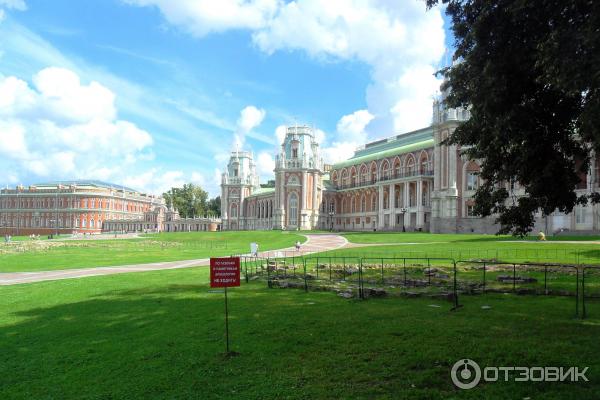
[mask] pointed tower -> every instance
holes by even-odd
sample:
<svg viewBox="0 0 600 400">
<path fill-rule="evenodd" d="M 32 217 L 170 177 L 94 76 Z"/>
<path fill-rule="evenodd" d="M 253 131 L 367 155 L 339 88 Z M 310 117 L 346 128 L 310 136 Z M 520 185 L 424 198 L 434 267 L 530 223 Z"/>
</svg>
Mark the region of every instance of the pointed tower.
<svg viewBox="0 0 600 400">
<path fill-rule="evenodd" d="M 319 209 L 322 193 L 323 162 L 319 154 L 318 144 L 315 140 L 314 132 L 309 126 L 293 126 L 287 128 L 285 137 L 279 154 L 276 159 L 275 175 L 276 179 L 276 191 L 275 226 L 281 229 L 295 230 L 300 229 L 305 230 L 312 229 L 318 226 Z"/>
<path fill-rule="evenodd" d="M 250 195 L 255 189 L 259 187 L 259 182 L 255 164 L 251 152 L 241 151 L 236 150 L 231 153 L 226 172 L 222 173 L 221 194 L 221 211 L 223 223 L 223 228 L 229 230 L 240 230 L 245 229 L 244 199 Z"/>
</svg>

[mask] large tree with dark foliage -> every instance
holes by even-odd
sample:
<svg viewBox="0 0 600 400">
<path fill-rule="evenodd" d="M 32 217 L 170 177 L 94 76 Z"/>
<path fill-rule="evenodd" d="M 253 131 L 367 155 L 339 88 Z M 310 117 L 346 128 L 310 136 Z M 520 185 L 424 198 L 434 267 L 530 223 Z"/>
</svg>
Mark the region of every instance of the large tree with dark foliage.
<svg viewBox="0 0 600 400">
<path fill-rule="evenodd" d="M 209 200 L 208 203 L 208 214 L 212 216 L 220 216 L 221 214 L 221 200 L 220 196 L 216 196 L 215 198 Z"/>
<path fill-rule="evenodd" d="M 526 234 L 532 230 L 535 211 L 540 210 L 546 215 L 556 210 L 571 212 L 575 205 L 600 201 L 598 193 L 578 195 L 575 190 L 590 168 L 590 152 L 600 150 L 600 1 L 590 0 L 427 0 L 427 6 L 431 7 L 441 2 L 447 6 L 446 13 L 451 17 L 456 49 L 453 66 L 440 71 L 446 79 L 445 89 L 450 89 L 446 104 L 451 107 L 470 107 L 472 117 L 457 129 L 449 141 L 459 145 L 469 158 L 482 160 L 480 175 L 484 182 L 475 193 L 475 212 L 482 216 L 497 214 L 501 228 L 500 233 Z M 519 182 L 528 196 L 518 198 L 512 194 L 509 182 Z"/>
</svg>

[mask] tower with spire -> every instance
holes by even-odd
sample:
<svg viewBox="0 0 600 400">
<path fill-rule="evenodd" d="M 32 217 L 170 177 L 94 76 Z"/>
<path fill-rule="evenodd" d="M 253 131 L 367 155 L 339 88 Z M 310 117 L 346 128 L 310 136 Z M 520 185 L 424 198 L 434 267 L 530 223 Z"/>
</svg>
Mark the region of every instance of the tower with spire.
<svg viewBox="0 0 600 400">
<path fill-rule="evenodd" d="M 259 181 L 252 153 L 245 151 L 241 151 L 236 148 L 231 154 L 226 171 L 222 174 L 221 185 L 221 211 L 223 222 L 223 228 L 230 230 L 246 229 L 245 222 L 245 213 L 244 200 L 254 192 L 259 186 Z"/>
<path fill-rule="evenodd" d="M 322 187 L 323 161 L 320 157 L 318 144 L 315 139 L 314 130 L 308 126 L 301 126 L 295 125 L 287 128 L 285 137 L 276 160 L 275 173 L 276 182 L 275 193 L 275 226 L 281 229 L 315 229 L 318 225 L 319 207 L 322 197 Z"/>
</svg>

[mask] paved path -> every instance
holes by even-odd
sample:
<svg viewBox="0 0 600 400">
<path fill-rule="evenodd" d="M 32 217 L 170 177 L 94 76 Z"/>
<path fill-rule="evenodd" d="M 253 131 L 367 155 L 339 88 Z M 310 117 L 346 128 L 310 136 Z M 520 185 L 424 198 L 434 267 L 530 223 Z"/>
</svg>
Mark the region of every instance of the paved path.
<svg viewBox="0 0 600 400">
<path fill-rule="evenodd" d="M 209 258 L 199 259 L 132 265 L 61 270 L 51 271 L 27 272 L 0 273 L 0 285 L 9 285 L 52 280 L 79 278 L 91 276 L 107 275 L 125 273 L 186 268 L 200 266 L 205 266 L 209 264 Z M 260 252 L 258 256 L 267 257 L 279 257 L 297 255 L 305 255 L 330 250 L 339 249 L 349 244 L 344 237 L 334 234 L 327 234 L 325 235 L 305 235 L 308 239 L 301 247 L 300 251 L 296 251 L 294 247 L 284 249 Z"/>
</svg>

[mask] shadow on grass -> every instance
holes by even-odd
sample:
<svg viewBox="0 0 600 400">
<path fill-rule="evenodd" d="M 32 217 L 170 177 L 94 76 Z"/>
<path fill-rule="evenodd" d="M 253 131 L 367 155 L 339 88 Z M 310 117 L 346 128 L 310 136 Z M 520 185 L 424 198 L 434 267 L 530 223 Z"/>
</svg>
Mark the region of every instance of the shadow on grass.
<svg viewBox="0 0 600 400">
<path fill-rule="evenodd" d="M 207 285 L 169 284 L 106 292 L 97 296 L 50 307 L 40 307 L 13 313 L 17 321 L 0 326 L 0 340 L 3 345 L 0 398 L 379 398 L 449 398 L 457 394 L 449 379 L 449 369 L 455 360 L 468 357 L 490 364 L 523 362 L 527 365 L 558 365 L 562 362 L 594 364 L 600 371 L 596 355 L 599 328 L 561 317 L 569 305 L 559 300 L 535 299 L 525 306 L 525 298 L 493 296 L 464 298 L 465 307 L 456 312 L 430 307 L 427 299 L 386 299 L 363 302 L 342 300 L 329 293 L 304 293 L 298 290 L 267 290 L 253 283 L 230 291 L 230 325 L 232 350 L 241 353 L 238 357 L 224 359 L 224 336 L 223 295 L 209 293 Z M 584 387 L 501 384 L 484 387 L 477 393 L 488 398 L 522 397 L 547 394 L 575 394 L 587 399 L 598 386 L 600 374 L 596 373 L 594 386 Z M 481 310 L 481 304 L 492 304 L 492 310 Z"/>
</svg>

